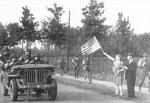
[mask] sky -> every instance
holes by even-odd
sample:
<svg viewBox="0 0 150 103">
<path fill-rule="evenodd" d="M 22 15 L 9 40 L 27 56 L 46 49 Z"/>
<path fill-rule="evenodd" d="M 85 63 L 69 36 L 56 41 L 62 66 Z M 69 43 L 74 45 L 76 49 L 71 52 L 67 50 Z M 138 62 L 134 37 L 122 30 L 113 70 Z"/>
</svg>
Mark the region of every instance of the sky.
<svg viewBox="0 0 150 103">
<path fill-rule="evenodd" d="M 73 27 L 82 26 L 81 19 L 83 19 L 82 11 L 81 9 L 87 5 L 90 0 L 0 0 L 0 22 L 5 25 L 11 22 L 19 22 L 19 20 L 22 16 L 22 6 L 26 6 L 32 11 L 30 12 L 34 14 L 34 17 L 36 17 L 36 21 L 41 21 L 51 16 L 49 12 L 47 11 L 47 7 L 52 7 L 53 4 L 56 3 L 64 8 L 65 12 L 62 17 L 62 22 L 67 23 L 68 23 L 68 13 L 70 9 L 71 15 L 71 26 Z M 125 17 L 129 17 L 129 20 L 131 24 L 131 26 L 134 30 L 135 33 L 140 34 L 147 32 L 150 32 L 150 12 L 149 14 L 150 6 L 150 0 L 97 0 L 100 1 L 104 1 L 105 11 L 104 15 L 107 19 L 105 23 L 106 24 L 113 26 L 115 26 L 118 18 L 118 12 L 122 12 L 124 16 Z"/>
</svg>

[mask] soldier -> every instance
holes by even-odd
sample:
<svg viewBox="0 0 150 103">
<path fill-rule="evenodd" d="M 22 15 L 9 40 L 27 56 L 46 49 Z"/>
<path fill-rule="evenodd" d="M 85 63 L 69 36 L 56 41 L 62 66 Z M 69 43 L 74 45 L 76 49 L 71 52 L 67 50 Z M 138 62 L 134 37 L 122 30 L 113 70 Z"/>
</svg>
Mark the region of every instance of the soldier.
<svg viewBox="0 0 150 103">
<path fill-rule="evenodd" d="M 4 65 L 3 59 L 4 60 L 2 56 L 2 53 L 0 53 L 0 71 L 2 72 Z"/>
<path fill-rule="evenodd" d="M 88 76 L 89 79 L 90 71 L 90 60 L 88 56 L 87 58 L 83 59 L 82 65 L 83 63 L 84 76 L 85 81 Z"/>
<path fill-rule="evenodd" d="M 61 71 L 60 75 L 63 76 L 64 69 L 66 62 L 65 64 L 65 60 L 63 56 L 59 59 L 58 63 L 59 61 L 59 67 L 61 70 Z"/>
<path fill-rule="evenodd" d="M 28 48 L 25 52 L 26 53 L 19 58 L 19 63 L 22 64 L 29 64 L 30 63 L 32 58 L 31 57 L 31 52 Z"/>
<path fill-rule="evenodd" d="M 74 59 L 72 60 L 74 68 L 75 78 L 78 78 L 78 76 L 80 68 L 80 60 L 78 56 L 74 57 L 76 58 L 72 58 Z"/>
<path fill-rule="evenodd" d="M 17 65 L 18 61 L 17 60 L 17 56 L 14 52 L 12 55 L 11 53 L 10 59 L 11 60 L 4 65 L 5 69 L 9 69 L 11 67 L 15 65 Z"/>
<path fill-rule="evenodd" d="M 1 61 L 2 65 L 1 66 L 3 71 L 4 69 L 4 65 L 9 61 L 10 55 L 8 47 L 5 46 L 2 50 L 1 57 Z"/>
<path fill-rule="evenodd" d="M 33 59 L 30 63 L 31 64 L 43 64 L 43 62 L 40 57 L 40 54 L 35 54 L 34 58 Z"/>
<path fill-rule="evenodd" d="M 2 50 L 2 55 L 3 61 L 5 64 L 8 59 L 9 61 L 10 55 L 8 47 L 4 47 Z"/>
</svg>

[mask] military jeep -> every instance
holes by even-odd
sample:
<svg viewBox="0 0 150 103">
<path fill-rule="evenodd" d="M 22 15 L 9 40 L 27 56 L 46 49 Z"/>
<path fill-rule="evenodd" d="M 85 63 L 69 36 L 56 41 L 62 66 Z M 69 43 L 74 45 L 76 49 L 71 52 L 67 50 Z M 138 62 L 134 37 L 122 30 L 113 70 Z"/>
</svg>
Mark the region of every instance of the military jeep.
<svg viewBox="0 0 150 103">
<path fill-rule="evenodd" d="M 50 65 L 42 64 L 28 64 L 24 65 L 19 65 L 11 67 L 9 70 L 5 70 L 2 72 L 2 76 L 1 80 L 3 88 L 2 90 L 2 94 L 5 96 L 7 96 L 9 94 L 12 101 L 17 101 L 18 96 L 22 94 L 27 96 L 27 97 L 34 93 L 37 97 L 41 96 L 41 93 L 47 93 L 48 95 L 49 100 L 55 100 L 57 95 L 57 83 L 55 79 L 51 76 L 54 74 L 54 67 Z"/>
</svg>

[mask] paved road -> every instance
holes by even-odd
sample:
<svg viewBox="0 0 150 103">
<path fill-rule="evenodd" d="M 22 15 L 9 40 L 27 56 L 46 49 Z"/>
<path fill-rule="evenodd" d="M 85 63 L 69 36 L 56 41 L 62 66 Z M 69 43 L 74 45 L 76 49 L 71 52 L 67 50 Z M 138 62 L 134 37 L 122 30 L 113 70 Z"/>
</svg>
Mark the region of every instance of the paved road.
<svg viewBox="0 0 150 103">
<path fill-rule="evenodd" d="M 134 99 L 130 99 L 125 96 L 121 97 L 116 97 L 112 95 L 114 94 L 108 91 L 104 92 L 97 91 L 99 92 L 94 92 L 89 90 L 85 90 L 70 86 L 61 84 L 58 84 L 58 95 L 56 101 L 51 102 L 47 100 L 47 95 L 41 95 L 43 96 L 39 98 L 33 97 L 35 98 L 31 97 L 30 96 L 30 101 L 27 101 L 22 98 L 24 97 L 19 97 L 19 101 L 16 102 L 19 103 L 28 103 L 26 102 L 35 103 L 150 103 L 150 99 L 149 97 L 148 99 L 149 95 L 141 94 L 137 94 L 137 97 Z M 7 97 L 5 97 L 0 94 L 0 103 L 13 103 L 10 100 L 9 96 Z"/>
</svg>

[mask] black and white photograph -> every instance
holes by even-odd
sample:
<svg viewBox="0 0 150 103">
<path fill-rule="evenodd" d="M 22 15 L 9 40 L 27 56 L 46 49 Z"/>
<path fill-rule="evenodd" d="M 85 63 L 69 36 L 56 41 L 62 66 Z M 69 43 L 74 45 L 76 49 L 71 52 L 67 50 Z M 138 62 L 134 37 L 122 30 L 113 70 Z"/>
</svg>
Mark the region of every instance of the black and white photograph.
<svg viewBox="0 0 150 103">
<path fill-rule="evenodd" d="M 150 26 L 150 0 L 0 0 L 0 103 L 150 103 Z"/>
</svg>

